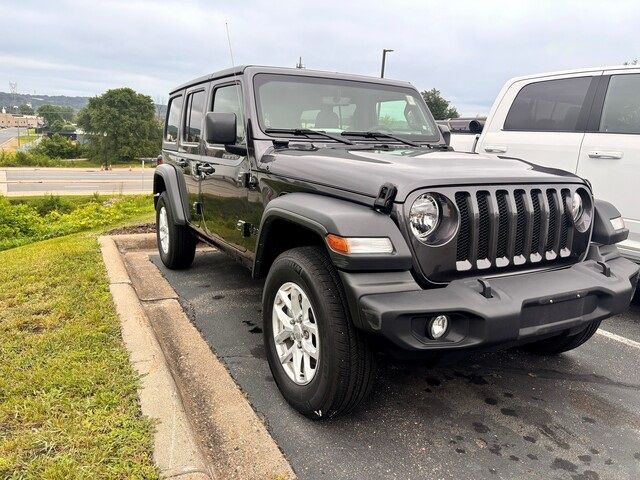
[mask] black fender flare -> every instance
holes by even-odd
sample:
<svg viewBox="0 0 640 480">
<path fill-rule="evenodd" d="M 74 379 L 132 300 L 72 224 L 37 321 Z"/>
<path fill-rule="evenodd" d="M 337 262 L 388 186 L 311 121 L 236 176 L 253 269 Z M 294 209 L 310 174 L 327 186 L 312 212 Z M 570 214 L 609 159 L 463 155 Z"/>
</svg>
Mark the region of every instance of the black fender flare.
<svg viewBox="0 0 640 480">
<path fill-rule="evenodd" d="M 157 202 L 157 198 L 163 190 L 167 192 L 174 219 L 176 224 L 183 225 L 188 224 L 188 215 L 185 210 L 185 203 L 182 196 L 186 195 L 186 189 L 181 187 L 180 182 L 184 183 L 184 179 L 181 177 L 173 166 L 169 164 L 163 164 L 156 167 L 154 174 L 153 188 L 154 200 L 154 207 Z M 161 188 L 164 184 L 164 189 Z"/>
<path fill-rule="evenodd" d="M 283 195 L 269 202 L 263 214 L 259 231 L 253 271 L 255 277 L 265 276 L 268 266 L 262 262 L 270 240 L 270 233 L 277 220 L 284 220 L 306 228 L 319 236 L 323 242 L 327 234 L 334 234 L 346 237 L 389 237 L 394 247 L 394 252 L 389 254 L 368 254 L 344 255 L 327 249 L 333 263 L 338 269 L 346 271 L 404 271 L 412 269 L 412 256 L 407 244 L 398 227 L 388 215 L 374 211 L 371 207 L 323 195 L 296 192 Z"/>
</svg>

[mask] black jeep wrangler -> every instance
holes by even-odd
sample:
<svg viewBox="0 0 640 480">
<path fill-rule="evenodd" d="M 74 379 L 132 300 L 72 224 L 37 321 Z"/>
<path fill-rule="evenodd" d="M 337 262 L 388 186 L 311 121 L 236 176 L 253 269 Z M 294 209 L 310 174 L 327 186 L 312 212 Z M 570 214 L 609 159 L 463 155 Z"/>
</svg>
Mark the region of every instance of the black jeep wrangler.
<svg viewBox="0 0 640 480">
<path fill-rule="evenodd" d="M 627 309 L 638 279 L 638 266 L 620 257 L 615 244 L 628 236 L 617 209 L 593 198 L 589 182 L 567 172 L 540 167 L 516 159 L 450 151 L 446 126 L 438 128 L 419 93 L 410 84 L 382 79 L 304 70 L 248 66 L 226 70 L 188 82 L 171 92 L 164 135 L 162 159 L 154 178 L 158 247 L 167 268 L 186 268 L 193 262 L 197 240 L 205 241 L 234 256 L 252 271 L 255 278 L 266 277 L 263 299 L 264 340 L 271 371 L 284 397 L 297 411 L 317 419 L 349 412 L 367 396 L 374 374 L 374 350 L 382 346 L 397 354 L 418 353 L 438 356 L 488 347 L 524 345 L 527 350 L 550 355 L 576 348 L 592 336 L 603 319 Z"/>
</svg>

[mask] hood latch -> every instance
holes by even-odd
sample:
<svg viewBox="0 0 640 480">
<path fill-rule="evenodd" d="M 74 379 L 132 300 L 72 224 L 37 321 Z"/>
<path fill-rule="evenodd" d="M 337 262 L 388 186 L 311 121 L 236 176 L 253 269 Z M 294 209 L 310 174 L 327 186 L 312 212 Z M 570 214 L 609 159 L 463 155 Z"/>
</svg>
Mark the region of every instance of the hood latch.
<svg viewBox="0 0 640 480">
<path fill-rule="evenodd" d="M 397 192 L 396 186 L 390 183 L 384 183 L 380 188 L 378 195 L 374 202 L 374 210 L 383 213 L 388 214 L 391 212 L 393 205 Z"/>
</svg>

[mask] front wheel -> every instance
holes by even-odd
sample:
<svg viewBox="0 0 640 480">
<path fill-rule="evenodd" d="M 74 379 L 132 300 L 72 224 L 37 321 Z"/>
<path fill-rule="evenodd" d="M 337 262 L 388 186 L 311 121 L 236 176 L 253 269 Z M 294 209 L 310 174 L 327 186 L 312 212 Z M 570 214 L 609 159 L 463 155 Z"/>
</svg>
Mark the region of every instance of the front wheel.
<svg viewBox="0 0 640 480">
<path fill-rule="evenodd" d="M 274 379 L 285 399 L 299 412 L 313 419 L 328 418 L 351 411 L 366 398 L 371 388 L 374 374 L 374 356 L 363 334 L 356 329 L 350 319 L 346 302 L 338 274 L 325 251 L 318 247 L 301 247 L 284 252 L 273 263 L 266 280 L 263 301 L 264 339 L 269 363 Z"/>
<path fill-rule="evenodd" d="M 166 192 L 162 192 L 157 202 L 156 209 L 156 235 L 158 248 L 162 262 L 168 269 L 183 269 L 189 267 L 193 261 L 195 254 L 197 240 L 186 225 L 176 225 Z"/>
<path fill-rule="evenodd" d="M 576 348 L 590 339 L 598 329 L 600 325 L 600 320 L 589 324 L 581 331 L 572 335 L 564 334 L 554 337 L 524 345 L 523 349 L 532 353 L 540 355 L 556 355 Z"/>
</svg>

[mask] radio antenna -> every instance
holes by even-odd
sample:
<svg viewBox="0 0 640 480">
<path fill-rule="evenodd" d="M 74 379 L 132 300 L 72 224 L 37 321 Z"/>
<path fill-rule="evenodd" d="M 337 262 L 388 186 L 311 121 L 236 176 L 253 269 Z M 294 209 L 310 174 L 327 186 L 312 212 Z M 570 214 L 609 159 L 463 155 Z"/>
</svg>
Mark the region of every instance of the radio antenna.
<svg viewBox="0 0 640 480">
<path fill-rule="evenodd" d="M 238 104 L 243 124 L 245 138 L 247 134 L 247 119 L 245 118 L 241 96 L 240 89 L 240 84 L 237 80 L 237 72 L 235 67 L 235 63 L 230 35 L 228 24 L 225 20 L 225 26 L 231 62 L 233 71 L 233 75 L 235 82 L 235 87 Z"/>
</svg>

